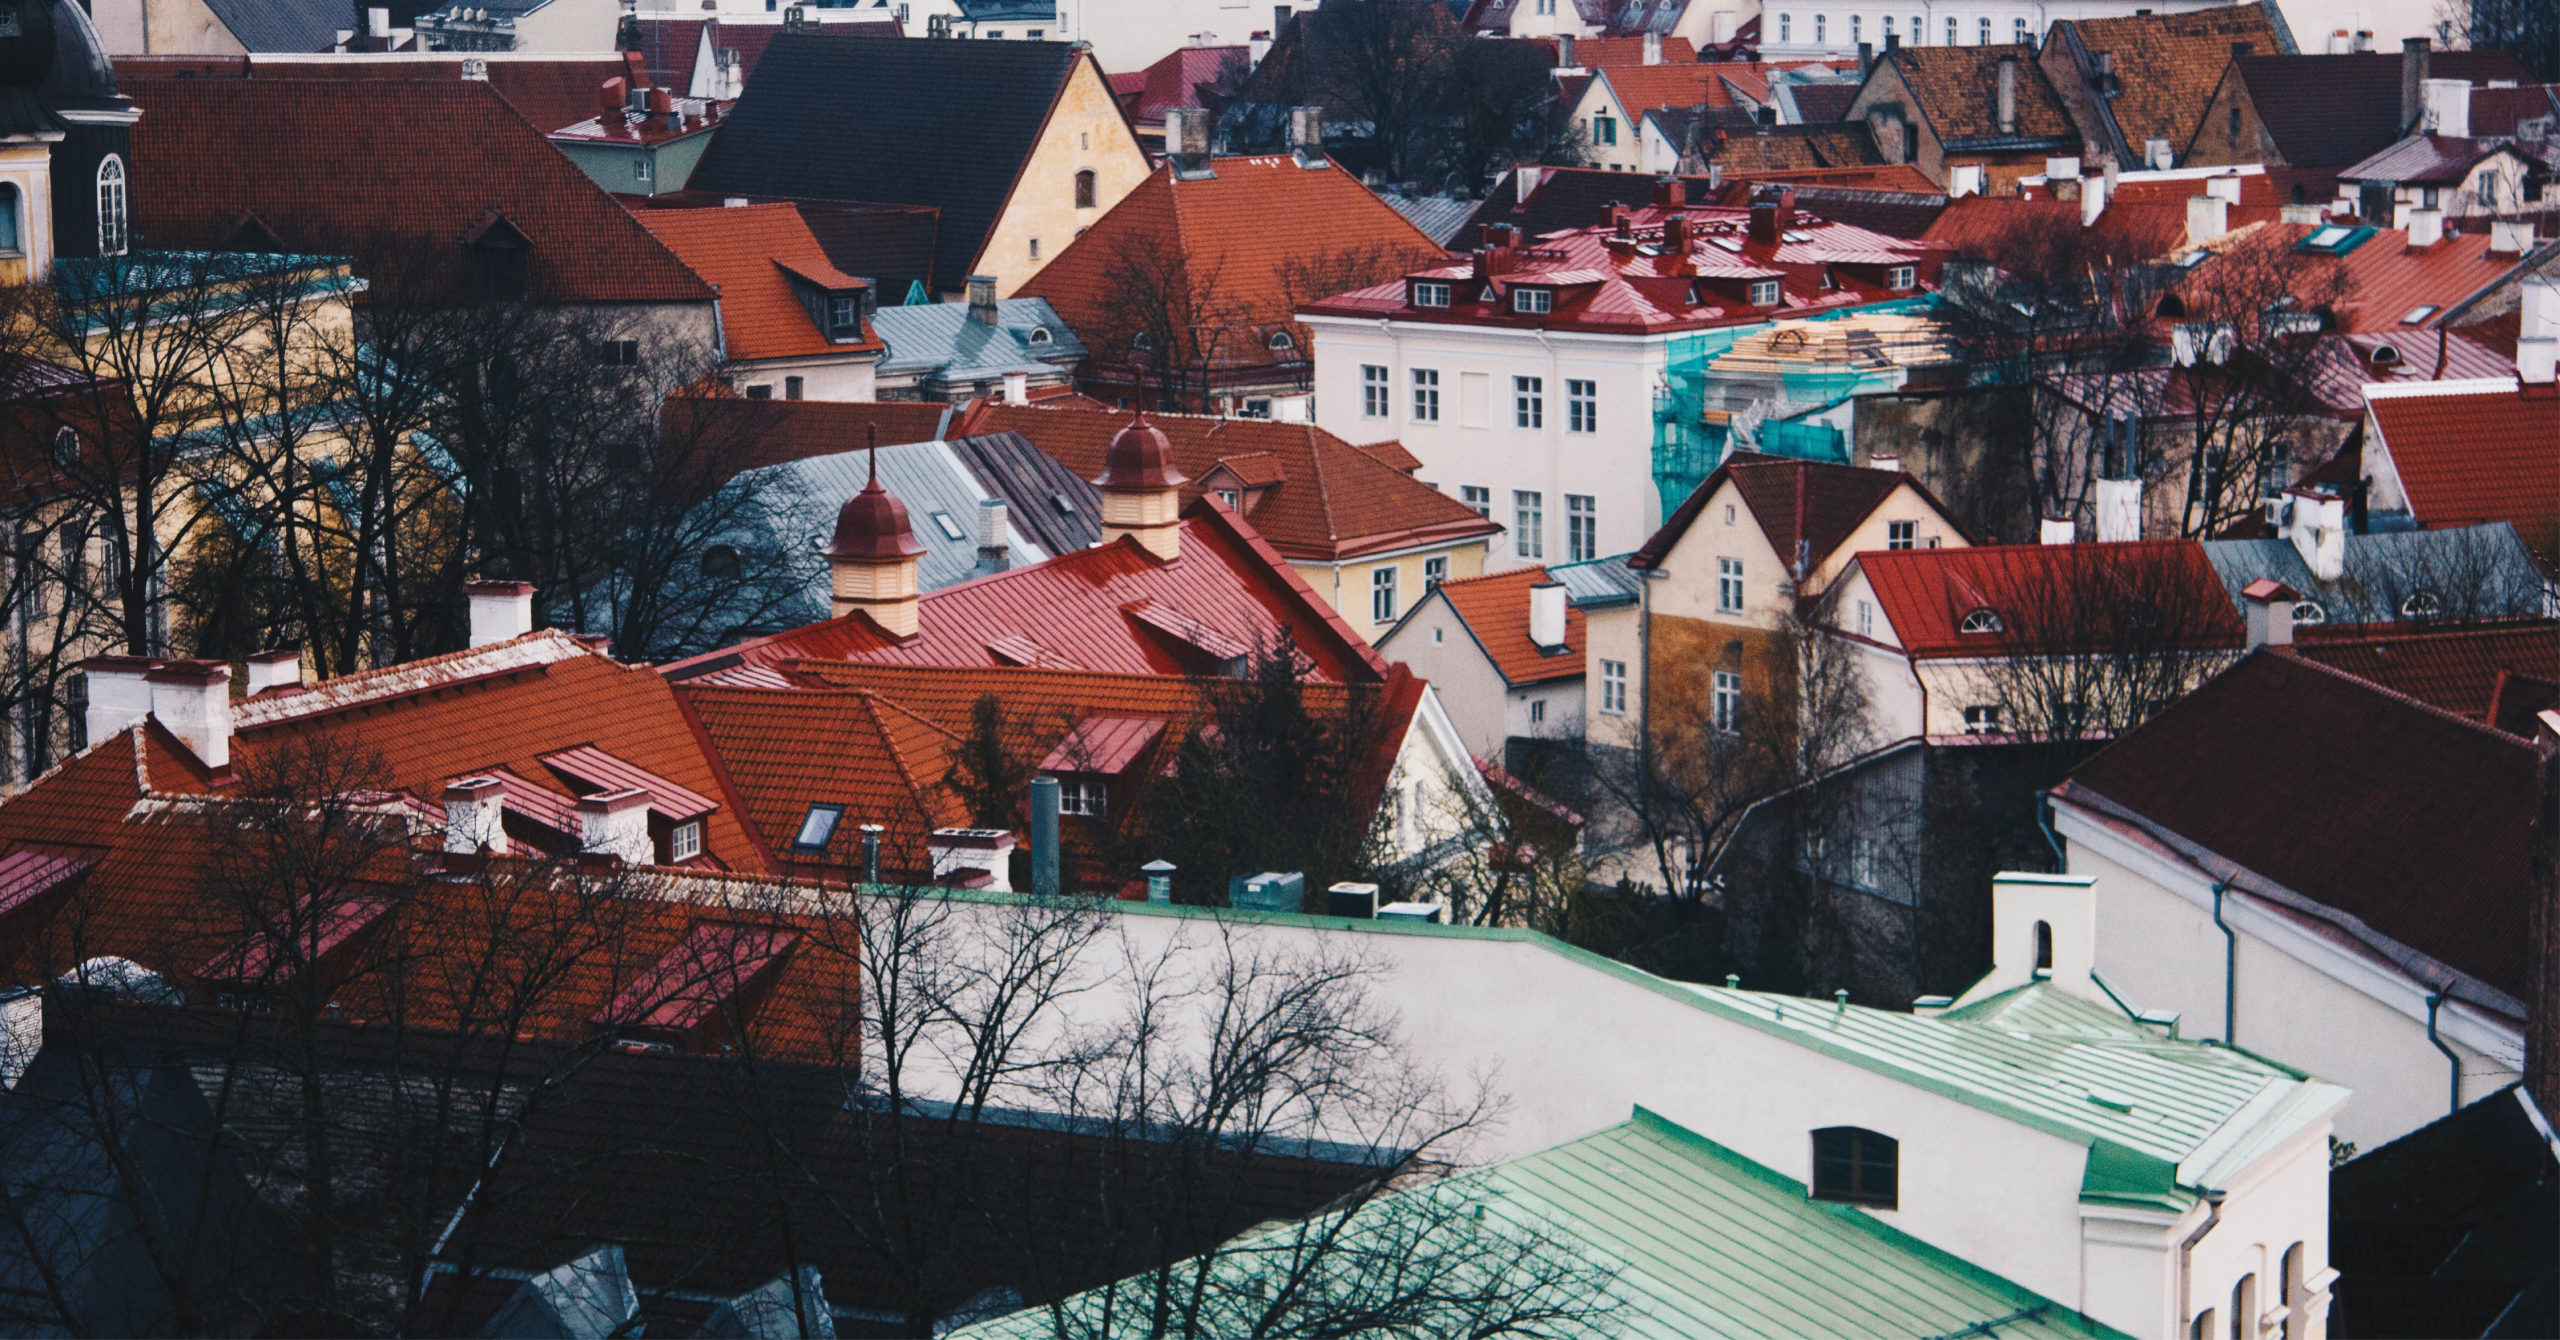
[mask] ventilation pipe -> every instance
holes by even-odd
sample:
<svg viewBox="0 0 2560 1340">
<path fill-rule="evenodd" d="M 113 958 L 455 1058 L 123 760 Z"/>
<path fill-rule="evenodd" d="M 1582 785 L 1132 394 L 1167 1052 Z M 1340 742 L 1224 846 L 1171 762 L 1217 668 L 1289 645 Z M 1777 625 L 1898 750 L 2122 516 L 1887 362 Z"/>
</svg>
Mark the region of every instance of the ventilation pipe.
<svg viewBox="0 0 2560 1340">
<path fill-rule="evenodd" d="M 2003 136 L 2015 135 L 2017 129 L 2018 59 L 2014 56 L 2002 56 L 1998 61 L 1997 84 L 1997 130 Z"/>
<path fill-rule="evenodd" d="M 1057 897 L 1061 891 L 1059 840 L 1060 785 L 1056 777 L 1035 777 L 1030 783 L 1030 804 L 1033 893 L 1043 897 Z"/>
</svg>

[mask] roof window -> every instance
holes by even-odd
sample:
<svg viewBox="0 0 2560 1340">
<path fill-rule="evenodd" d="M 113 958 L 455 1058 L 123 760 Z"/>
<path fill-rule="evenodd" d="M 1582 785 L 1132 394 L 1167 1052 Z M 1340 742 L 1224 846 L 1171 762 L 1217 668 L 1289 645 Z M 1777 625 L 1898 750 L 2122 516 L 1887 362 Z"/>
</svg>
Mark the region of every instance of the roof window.
<svg viewBox="0 0 2560 1340">
<path fill-rule="evenodd" d="M 1047 345 L 1053 343 L 1053 337 L 1050 331 L 1045 327 L 1035 327 L 1028 334 L 1027 341 L 1030 345 L 1037 346 Z"/>
<path fill-rule="evenodd" d="M 2433 305 L 2422 304 L 2413 308 L 2400 318 L 2400 325 L 2413 326 L 2421 324 L 2434 314 L 2438 309 Z"/>
<path fill-rule="evenodd" d="M 824 851 L 828 846 L 844 812 L 844 806 L 832 804 L 812 804 L 792 842 L 793 849 L 801 851 Z"/>
<path fill-rule="evenodd" d="M 2377 230 L 2370 226 L 2333 224 L 2316 227 L 2295 244 L 2295 249 L 2302 252 L 2338 256 L 2348 254 L 2373 236 Z"/>
<path fill-rule="evenodd" d="M 1966 614 L 1960 624 L 1958 632 L 1965 634 L 1986 634 L 2000 632 L 2004 626 L 1999 616 L 1989 608 L 1978 608 Z"/>
<path fill-rule="evenodd" d="M 1296 346 L 1294 338 L 1287 330 L 1273 332 L 1267 342 L 1270 349 L 1276 352 L 1282 352 L 1294 350 Z"/>
<path fill-rule="evenodd" d="M 2293 607 L 2291 617 L 2295 624 L 2321 624 L 2326 622 L 2326 609 L 2316 601 L 2305 600 L 2296 602 Z"/>
<path fill-rule="evenodd" d="M 1419 307 L 1447 308 L 1451 303 L 1451 286 L 1444 282 L 1414 282 L 1411 287 L 1411 305 Z"/>
<path fill-rule="evenodd" d="M 2433 592 L 2419 591 L 2411 594 L 2400 603 L 2399 612 L 2404 618 L 2423 619 L 2436 617 L 2441 611 L 2441 601 Z"/>
<path fill-rule="evenodd" d="M 1861 1128 L 1837 1127 L 1812 1131 L 1814 1154 L 1813 1198 L 1893 1209 L 1898 1204 L 1898 1140 Z"/>
<path fill-rule="evenodd" d="M 966 538 L 966 534 L 949 512 L 937 510 L 928 514 L 936 526 L 949 540 L 958 541 Z"/>
</svg>

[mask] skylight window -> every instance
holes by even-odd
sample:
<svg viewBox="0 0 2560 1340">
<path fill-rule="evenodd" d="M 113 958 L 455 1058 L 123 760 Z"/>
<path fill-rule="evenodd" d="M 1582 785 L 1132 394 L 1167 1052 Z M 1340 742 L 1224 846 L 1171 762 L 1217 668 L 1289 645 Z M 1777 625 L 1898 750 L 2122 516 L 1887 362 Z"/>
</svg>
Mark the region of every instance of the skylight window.
<svg viewBox="0 0 2560 1340">
<path fill-rule="evenodd" d="M 936 526 L 948 539 L 957 541 L 965 538 L 966 534 L 956 521 L 949 513 L 942 511 L 932 511 L 930 516 Z"/>
<path fill-rule="evenodd" d="M 2400 318 L 2400 325 L 2413 326 L 2420 324 L 2429 318 L 2438 310 L 2435 306 L 2422 304 L 2413 308 Z"/>
<path fill-rule="evenodd" d="M 843 805 L 815 804 L 810 807 L 793 841 L 794 848 L 803 851 L 822 851 L 827 847 L 843 814 Z"/>
<path fill-rule="evenodd" d="M 1727 236 L 1715 236 L 1708 239 L 1713 244 L 1730 252 L 1738 254 L 1743 250 L 1743 245 L 1740 240 Z"/>
<path fill-rule="evenodd" d="M 2317 229 L 2304 239 L 2303 244 L 2308 249 L 2328 250 L 2333 249 L 2350 233 L 2351 229 L 2334 225 Z"/>
</svg>

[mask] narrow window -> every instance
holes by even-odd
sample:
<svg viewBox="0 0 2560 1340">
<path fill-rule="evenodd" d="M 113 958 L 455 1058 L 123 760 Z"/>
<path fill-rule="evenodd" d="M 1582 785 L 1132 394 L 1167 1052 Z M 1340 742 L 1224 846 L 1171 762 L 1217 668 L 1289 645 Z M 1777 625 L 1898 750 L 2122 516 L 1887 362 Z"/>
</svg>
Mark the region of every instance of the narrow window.
<svg viewBox="0 0 2560 1340">
<path fill-rule="evenodd" d="M 805 382 L 803 376 L 791 375 L 784 378 L 784 399 L 796 401 L 804 398 Z"/>
<path fill-rule="evenodd" d="M 2229 1328 L 2230 1340 L 2259 1340 L 2255 1319 L 2258 1314 L 2256 1275 L 2252 1273 L 2245 1275 L 2235 1284 L 2231 1298 Z"/>
<path fill-rule="evenodd" d="M 1596 433 L 1596 380 L 1568 379 L 1566 385 L 1568 400 L 1568 431 L 1575 433 Z"/>
<path fill-rule="evenodd" d="M 1820 45 L 1827 43 L 1827 15 L 1818 13 L 1814 17 L 1814 43 Z"/>
<path fill-rule="evenodd" d="M 1623 715 L 1626 710 L 1626 662 L 1604 659 L 1600 662 L 1601 674 L 1601 712 L 1611 715 Z"/>
<path fill-rule="evenodd" d="M 1544 699 L 1537 699 L 1530 702 L 1529 720 L 1532 725 L 1542 724 L 1545 720 L 1547 703 Z"/>
<path fill-rule="evenodd" d="M 1039 259 L 1041 254 L 1041 245 L 1039 237 L 1029 238 L 1029 259 Z"/>
<path fill-rule="evenodd" d="M 1717 587 L 1717 610 L 1723 613 L 1740 613 L 1744 605 L 1744 566 L 1741 558 L 1719 557 L 1717 561 L 1718 576 Z"/>
<path fill-rule="evenodd" d="M 1861 600 L 1857 604 L 1857 632 L 1862 636 L 1871 637 L 1873 633 L 1873 607 L 1871 601 Z"/>
<path fill-rule="evenodd" d="M 1959 44 L 1959 19 L 1951 15 L 1945 21 L 1945 45 L 1954 46 Z"/>
<path fill-rule="evenodd" d="M 1543 558 L 1543 494 L 1536 491 L 1514 491 L 1515 515 L 1515 555 L 1526 558 Z"/>
<path fill-rule="evenodd" d="M 1785 44 L 1792 44 L 1792 13 L 1782 13 L 1779 17 L 1780 43 Z"/>
<path fill-rule="evenodd" d="M 1613 146 L 1617 143 L 1617 123 L 1615 118 L 1605 113 L 1594 115 L 1592 122 L 1594 142 L 1600 145 Z"/>
<path fill-rule="evenodd" d="M 1089 169 L 1077 171 L 1074 176 L 1074 204 L 1076 208 L 1083 209 L 1095 208 L 1096 202 L 1096 173 Z"/>
<path fill-rule="evenodd" d="M 1738 729 L 1742 708 L 1742 681 L 1739 672 L 1715 671 L 1712 677 L 1712 718 L 1715 729 L 1721 732 L 1731 733 Z"/>
<path fill-rule="evenodd" d="M 128 245 L 127 214 L 127 178 L 125 164 L 119 155 L 108 154 L 101 163 L 96 174 L 97 230 L 99 255 L 123 255 Z"/>
<path fill-rule="evenodd" d="M 1490 519 L 1490 503 L 1491 493 L 1489 488 L 1474 486 L 1461 486 L 1462 502 L 1477 512 L 1480 517 Z"/>
<path fill-rule="evenodd" d="M 1596 498 L 1591 495 L 1567 495 L 1566 500 L 1568 527 L 1567 561 L 1578 562 L 1590 561 L 1596 557 Z"/>
<path fill-rule="evenodd" d="M 1850 41 L 1853 45 L 1863 40 L 1863 27 L 1862 16 L 1853 14 L 1850 18 Z"/>
<path fill-rule="evenodd" d="M 1515 376 L 1513 380 L 1515 396 L 1515 426 L 1524 429 L 1538 429 L 1543 427 L 1543 379 L 1538 377 Z"/>
<path fill-rule="evenodd" d="M 2280 1329 L 2281 1340 L 2304 1340 L 2307 1319 L 2305 1309 L 2308 1282 L 2304 1277 L 2304 1245 L 2298 1242 L 2287 1249 L 2282 1257 L 2279 1283 L 2280 1303 L 2285 1310 Z"/>
<path fill-rule="evenodd" d="M 1415 422 L 1437 422 L 1440 418 L 1440 373 L 1432 369 L 1415 369 L 1411 372 L 1413 392 L 1412 417 Z"/>
<path fill-rule="evenodd" d="M 1363 416 L 1374 418 L 1385 418 L 1390 414 L 1389 375 L 1387 367 L 1380 365 L 1362 365 Z"/>
<path fill-rule="evenodd" d="M 1978 45 L 1990 45 L 1992 37 L 1992 20 L 1988 17 L 1983 17 L 1978 22 Z"/>
<path fill-rule="evenodd" d="M 2035 956 L 2034 969 L 2041 971 L 2050 971 L 2053 966 L 2052 928 L 2049 922 L 2039 920 L 2034 926 Z"/>
<path fill-rule="evenodd" d="M 1375 623 L 1392 623 L 1398 615 L 1398 570 L 1391 565 L 1372 570 L 1372 618 Z"/>
<path fill-rule="evenodd" d="M 1813 1131 L 1814 1161 L 1813 1198 L 1893 1209 L 1898 1205 L 1898 1142 L 1890 1137 L 1859 1128 L 1841 1127 Z"/>
<path fill-rule="evenodd" d="M 650 161 L 644 156 L 634 158 L 633 163 L 635 181 L 642 184 L 648 183 L 651 179 L 651 170 Z"/>
<path fill-rule="evenodd" d="M 2013 42 L 2022 45 L 2029 43 L 2029 21 L 2023 17 L 2013 18 Z"/>
</svg>

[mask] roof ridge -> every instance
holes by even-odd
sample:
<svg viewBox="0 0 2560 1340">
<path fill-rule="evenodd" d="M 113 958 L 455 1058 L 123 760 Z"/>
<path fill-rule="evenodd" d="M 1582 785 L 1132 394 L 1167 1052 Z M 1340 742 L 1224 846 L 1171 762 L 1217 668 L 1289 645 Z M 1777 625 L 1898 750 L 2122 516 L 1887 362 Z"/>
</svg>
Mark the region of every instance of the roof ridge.
<svg viewBox="0 0 2560 1340">
<path fill-rule="evenodd" d="M 2486 736 L 2502 745 L 2511 746 L 2530 752 L 2534 747 L 2532 742 L 2471 718 L 2454 713 L 2353 673 L 2295 653 L 2260 648 L 2221 673 L 2226 676 L 2261 653 L 2292 664 L 2309 666 L 2322 674 Z"/>
</svg>

